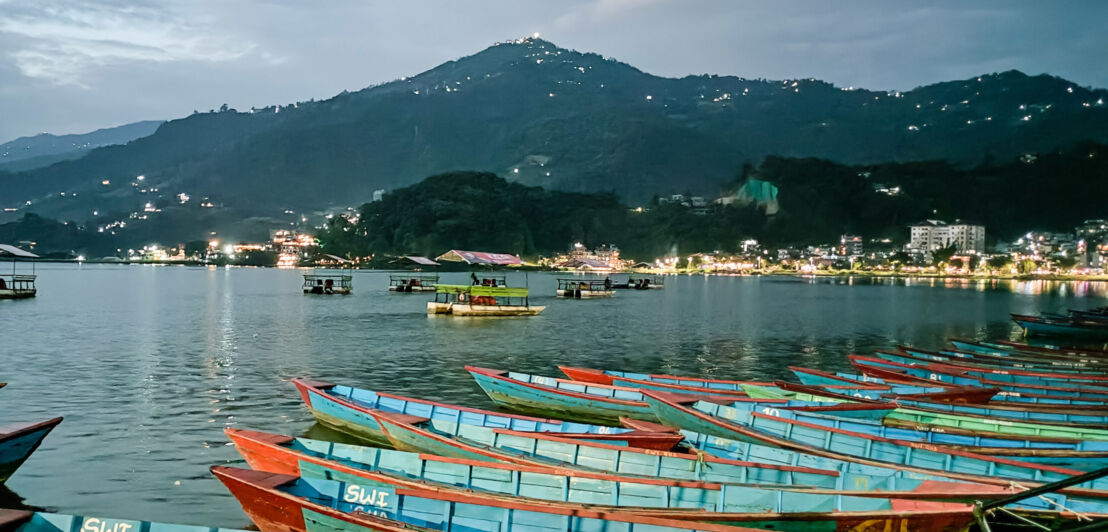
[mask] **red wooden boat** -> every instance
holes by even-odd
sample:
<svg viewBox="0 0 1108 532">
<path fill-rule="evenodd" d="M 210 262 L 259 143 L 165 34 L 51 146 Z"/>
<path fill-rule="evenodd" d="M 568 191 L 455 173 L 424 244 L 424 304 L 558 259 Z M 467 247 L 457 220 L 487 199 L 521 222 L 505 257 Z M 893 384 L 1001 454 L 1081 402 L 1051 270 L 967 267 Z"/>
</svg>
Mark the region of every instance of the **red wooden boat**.
<svg viewBox="0 0 1108 532">
<path fill-rule="evenodd" d="M 296 439 L 290 436 L 240 429 L 228 428 L 224 431 L 251 468 L 256 470 L 295 476 L 301 476 L 300 466 L 304 462 L 327 466 L 354 475 L 363 475 L 367 470 L 352 467 L 348 465 L 298 452 L 283 445 Z M 573 477 L 606 480 L 632 479 L 634 483 L 709 489 L 718 489 L 719 483 L 664 478 L 638 477 L 623 477 L 606 473 L 544 465 L 533 466 L 524 464 L 477 460 L 419 453 L 420 460 L 512 471 L 568 475 Z M 936 482 L 933 490 L 936 494 L 949 493 L 950 487 L 957 484 Z M 889 497 L 900 496 L 882 494 Z M 903 494 L 907 496 L 917 494 Z"/>
<path fill-rule="evenodd" d="M 247 430 L 227 428 L 225 432 L 253 470 L 302 477 L 302 465 L 309 464 L 375 483 L 382 483 L 405 488 L 437 491 L 455 489 L 449 481 L 444 484 L 427 483 L 411 476 L 351 466 L 347 463 L 303 452 L 289 445 L 295 438 L 283 435 Z M 944 503 L 929 506 L 923 501 L 952 501 L 951 494 L 958 493 L 958 500 L 989 500 L 1008 496 L 1012 491 L 998 486 L 929 480 L 910 491 L 849 491 L 802 487 L 791 488 L 813 495 L 885 498 L 895 499 L 903 510 L 909 510 L 908 500 L 918 501 L 912 509 L 921 510 L 945 509 Z M 447 464 L 483 470 L 499 470 L 509 474 L 532 474 L 556 476 L 640 485 L 670 486 L 676 488 L 714 491 L 723 489 L 722 483 L 640 476 L 632 477 L 603 472 L 544 466 L 533 466 L 419 454 L 417 459 L 432 463 Z M 468 474 L 456 473 L 460 479 L 474 474 L 471 470 Z M 405 467 L 411 467 L 411 461 L 404 461 Z M 434 470 L 444 475 L 437 465 Z M 660 514 L 664 506 L 655 510 Z"/>
<path fill-rule="evenodd" d="M 640 385 L 635 387 L 654 387 L 665 390 L 671 390 L 677 393 L 695 393 L 702 394 L 709 390 L 716 395 L 746 395 L 738 388 L 741 384 L 768 385 L 764 382 L 727 380 L 680 376 L 663 374 L 648 374 L 649 380 L 637 379 L 630 374 L 616 375 L 598 369 L 568 366 L 558 366 L 559 370 L 575 381 L 608 385 L 625 386 L 629 383 Z M 697 385 L 684 385 L 665 382 L 669 380 L 699 384 Z M 730 387 L 737 388 L 731 391 Z"/>
<path fill-rule="evenodd" d="M 512 512 L 527 512 L 548 516 L 547 522 L 576 522 L 574 518 L 614 522 L 607 526 L 598 523 L 586 528 L 627 530 L 631 532 L 644 528 L 668 527 L 677 530 L 700 530 L 716 532 L 759 532 L 755 529 L 705 522 L 670 519 L 652 516 L 649 512 L 643 514 L 619 511 L 604 507 L 597 509 L 582 504 L 571 507 L 552 505 L 545 501 L 516 498 L 483 497 L 477 493 L 439 492 L 399 488 L 389 491 L 390 502 L 408 497 L 441 502 L 441 507 L 448 509 L 445 515 L 432 516 L 446 520 L 444 526 L 433 528 L 415 528 L 410 524 L 379 516 L 403 514 L 405 509 L 396 505 L 375 507 L 366 503 L 364 510 L 345 512 L 323 503 L 323 498 L 296 495 L 288 488 L 298 482 L 298 477 L 214 465 L 210 470 L 227 488 L 262 532 L 308 532 L 325 528 L 336 531 L 376 530 L 391 532 L 450 529 L 455 515 L 451 511 L 457 504 L 482 506 L 489 509 L 490 516 L 516 517 Z M 953 525 L 967 522 L 968 510 L 915 512 L 936 524 L 945 523 L 951 528 L 934 528 L 928 530 L 957 530 Z M 706 512 L 688 512 L 688 519 L 707 518 L 714 515 Z M 408 519 L 419 521 L 418 517 L 405 514 Z M 578 530 L 578 525 L 566 530 Z M 511 521 L 502 524 L 511 527 Z M 912 522 L 925 522 L 916 518 Z"/>
</svg>

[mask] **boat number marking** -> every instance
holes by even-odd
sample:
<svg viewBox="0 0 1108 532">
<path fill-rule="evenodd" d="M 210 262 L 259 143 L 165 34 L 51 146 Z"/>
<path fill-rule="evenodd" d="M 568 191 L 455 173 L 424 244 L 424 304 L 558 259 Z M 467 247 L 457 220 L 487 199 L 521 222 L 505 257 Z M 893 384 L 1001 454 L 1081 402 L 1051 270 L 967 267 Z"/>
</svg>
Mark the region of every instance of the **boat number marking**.
<svg viewBox="0 0 1108 532">
<path fill-rule="evenodd" d="M 126 532 L 134 528 L 134 524 L 122 522 L 103 521 L 97 518 L 88 518 L 82 523 L 81 532 Z"/>
<path fill-rule="evenodd" d="M 936 381 L 940 380 L 937 374 L 933 373 L 931 373 L 929 377 L 930 380 L 936 380 Z"/>
<path fill-rule="evenodd" d="M 762 409 L 762 413 L 772 416 L 780 417 L 780 412 L 778 409 L 767 407 L 765 407 Z"/>
<path fill-rule="evenodd" d="M 370 505 L 381 508 L 388 507 L 387 498 L 389 493 L 385 491 L 380 491 L 376 489 L 367 489 L 357 485 L 349 485 L 343 495 L 344 501 L 361 505 Z"/>
</svg>

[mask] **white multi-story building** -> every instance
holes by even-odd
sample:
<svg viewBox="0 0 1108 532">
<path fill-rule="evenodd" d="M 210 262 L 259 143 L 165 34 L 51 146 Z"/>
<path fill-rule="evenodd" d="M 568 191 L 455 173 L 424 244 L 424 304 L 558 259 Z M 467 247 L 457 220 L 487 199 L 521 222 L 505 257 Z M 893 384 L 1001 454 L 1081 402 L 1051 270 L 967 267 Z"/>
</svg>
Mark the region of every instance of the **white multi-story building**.
<svg viewBox="0 0 1108 532">
<path fill-rule="evenodd" d="M 926 251 L 933 251 L 953 246 L 960 252 L 983 252 L 985 247 L 985 226 L 965 223 L 948 224 L 942 221 L 929 219 L 911 226 L 909 248 Z"/>
</svg>

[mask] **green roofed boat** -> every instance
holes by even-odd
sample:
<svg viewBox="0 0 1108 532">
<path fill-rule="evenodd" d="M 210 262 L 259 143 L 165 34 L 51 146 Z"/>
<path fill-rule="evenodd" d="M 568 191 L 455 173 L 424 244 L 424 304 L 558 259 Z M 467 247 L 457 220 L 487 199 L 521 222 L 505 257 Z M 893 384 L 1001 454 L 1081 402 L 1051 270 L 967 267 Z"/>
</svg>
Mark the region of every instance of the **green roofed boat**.
<svg viewBox="0 0 1108 532">
<path fill-rule="evenodd" d="M 529 292 L 528 288 L 497 286 L 463 285 L 445 285 L 441 284 L 436 286 L 435 300 L 427 303 L 428 314 L 442 314 L 456 316 L 483 317 L 512 316 L 532 316 L 540 314 L 547 307 L 543 306 L 534 306 L 529 304 Z"/>
</svg>

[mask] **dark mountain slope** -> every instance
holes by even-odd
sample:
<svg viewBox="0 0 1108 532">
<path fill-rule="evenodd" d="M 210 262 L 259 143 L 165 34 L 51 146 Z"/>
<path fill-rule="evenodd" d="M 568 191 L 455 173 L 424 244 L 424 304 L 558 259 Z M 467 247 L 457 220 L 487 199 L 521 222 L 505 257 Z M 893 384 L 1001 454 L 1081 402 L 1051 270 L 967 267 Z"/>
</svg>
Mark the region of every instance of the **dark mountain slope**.
<svg viewBox="0 0 1108 532">
<path fill-rule="evenodd" d="M 704 75 L 673 79 L 655 77 L 620 62 L 558 48 L 537 38 L 500 44 L 418 75 L 321 101 L 251 110 L 204 113 L 166 123 L 154 134 L 127 144 L 95 150 L 85 158 L 0 178 L 7 192 L 0 206 L 24 206 L 45 214 L 83 220 L 94 210 L 116 213 L 135 212 L 148 202 L 170 202 L 177 193 L 216 198 L 223 204 L 258 215 L 356 204 L 369 198 L 375 189 L 403 187 L 431 174 L 460 169 L 492 172 L 524 184 L 579 191 L 613 191 L 634 204 L 659 193 L 688 191 L 712 195 L 733 176 L 744 161 L 757 161 L 768 155 L 824 158 L 851 164 L 938 159 L 971 166 L 990 156 L 1005 161 L 1023 153 L 1048 151 L 1084 140 L 1108 142 L 1108 91 L 1080 88 L 1062 79 L 1009 72 L 921 87 L 904 93 L 841 89 L 816 80 L 769 81 Z M 147 188 L 127 185 L 138 175 L 145 175 Z"/>
</svg>

